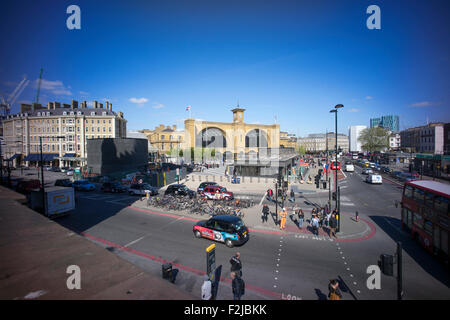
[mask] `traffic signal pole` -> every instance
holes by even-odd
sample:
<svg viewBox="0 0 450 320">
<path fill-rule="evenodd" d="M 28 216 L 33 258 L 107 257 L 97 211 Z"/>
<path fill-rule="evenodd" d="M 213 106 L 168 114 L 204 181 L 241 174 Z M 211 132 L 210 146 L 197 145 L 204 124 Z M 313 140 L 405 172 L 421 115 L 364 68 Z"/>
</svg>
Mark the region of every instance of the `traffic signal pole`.
<svg viewBox="0 0 450 320">
<path fill-rule="evenodd" d="M 401 242 L 397 242 L 397 300 L 402 300 L 403 293 L 402 284 L 402 277 L 403 279 L 402 270 L 402 247 Z"/>
</svg>

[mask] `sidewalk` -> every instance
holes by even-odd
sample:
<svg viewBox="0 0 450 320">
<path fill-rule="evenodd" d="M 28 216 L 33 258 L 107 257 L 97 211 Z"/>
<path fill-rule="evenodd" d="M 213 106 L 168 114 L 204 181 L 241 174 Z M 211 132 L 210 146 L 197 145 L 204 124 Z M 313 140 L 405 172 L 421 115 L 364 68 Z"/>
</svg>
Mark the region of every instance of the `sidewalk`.
<svg viewBox="0 0 450 320">
<path fill-rule="evenodd" d="M 87 299 L 154 300 L 193 300 L 198 298 L 181 289 L 161 278 L 146 273 L 141 269 L 79 235 L 76 234 L 23 205 L 18 201 L 25 201 L 24 196 L 0 186 L 0 258 L 0 299 L 10 300 L 17 299 L 34 299 L 57 300 Z M 66 282 L 71 275 L 67 273 L 67 268 L 72 265 L 78 265 L 81 271 L 81 289 L 68 290 Z"/>
</svg>

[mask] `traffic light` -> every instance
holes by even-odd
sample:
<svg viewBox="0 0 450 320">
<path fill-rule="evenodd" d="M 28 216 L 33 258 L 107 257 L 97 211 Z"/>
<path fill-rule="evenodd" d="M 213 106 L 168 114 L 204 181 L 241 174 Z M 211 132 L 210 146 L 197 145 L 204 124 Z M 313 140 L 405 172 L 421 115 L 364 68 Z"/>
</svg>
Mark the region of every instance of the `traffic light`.
<svg viewBox="0 0 450 320">
<path fill-rule="evenodd" d="M 381 256 L 380 254 L 380 259 L 378 262 L 378 264 L 382 273 L 388 276 L 393 276 L 394 264 L 394 259 L 393 255 L 386 254 L 382 254 Z"/>
</svg>

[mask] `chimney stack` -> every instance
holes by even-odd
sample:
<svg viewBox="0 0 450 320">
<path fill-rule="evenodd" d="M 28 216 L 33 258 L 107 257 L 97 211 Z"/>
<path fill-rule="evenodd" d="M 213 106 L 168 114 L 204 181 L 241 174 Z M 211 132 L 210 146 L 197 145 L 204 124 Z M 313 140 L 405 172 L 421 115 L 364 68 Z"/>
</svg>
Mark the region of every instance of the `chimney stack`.
<svg viewBox="0 0 450 320">
<path fill-rule="evenodd" d="M 77 109 L 78 107 L 78 101 L 74 100 L 72 100 L 72 109 Z"/>
<path fill-rule="evenodd" d="M 94 99 L 93 105 L 94 109 L 97 109 L 98 107 L 98 102 L 95 100 Z"/>
</svg>

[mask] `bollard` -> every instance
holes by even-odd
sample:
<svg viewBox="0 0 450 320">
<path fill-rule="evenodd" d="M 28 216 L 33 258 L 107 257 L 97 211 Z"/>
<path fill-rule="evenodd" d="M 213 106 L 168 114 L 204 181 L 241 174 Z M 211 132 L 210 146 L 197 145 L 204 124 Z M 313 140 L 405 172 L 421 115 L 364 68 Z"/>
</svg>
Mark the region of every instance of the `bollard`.
<svg viewBox="0 0 450 320">
<path fill-rule="evenodd" d="M 359 220 L 359 215 L 357 210 L 356 212 L 356 222 L 360 221 Z"/>
</svg>

